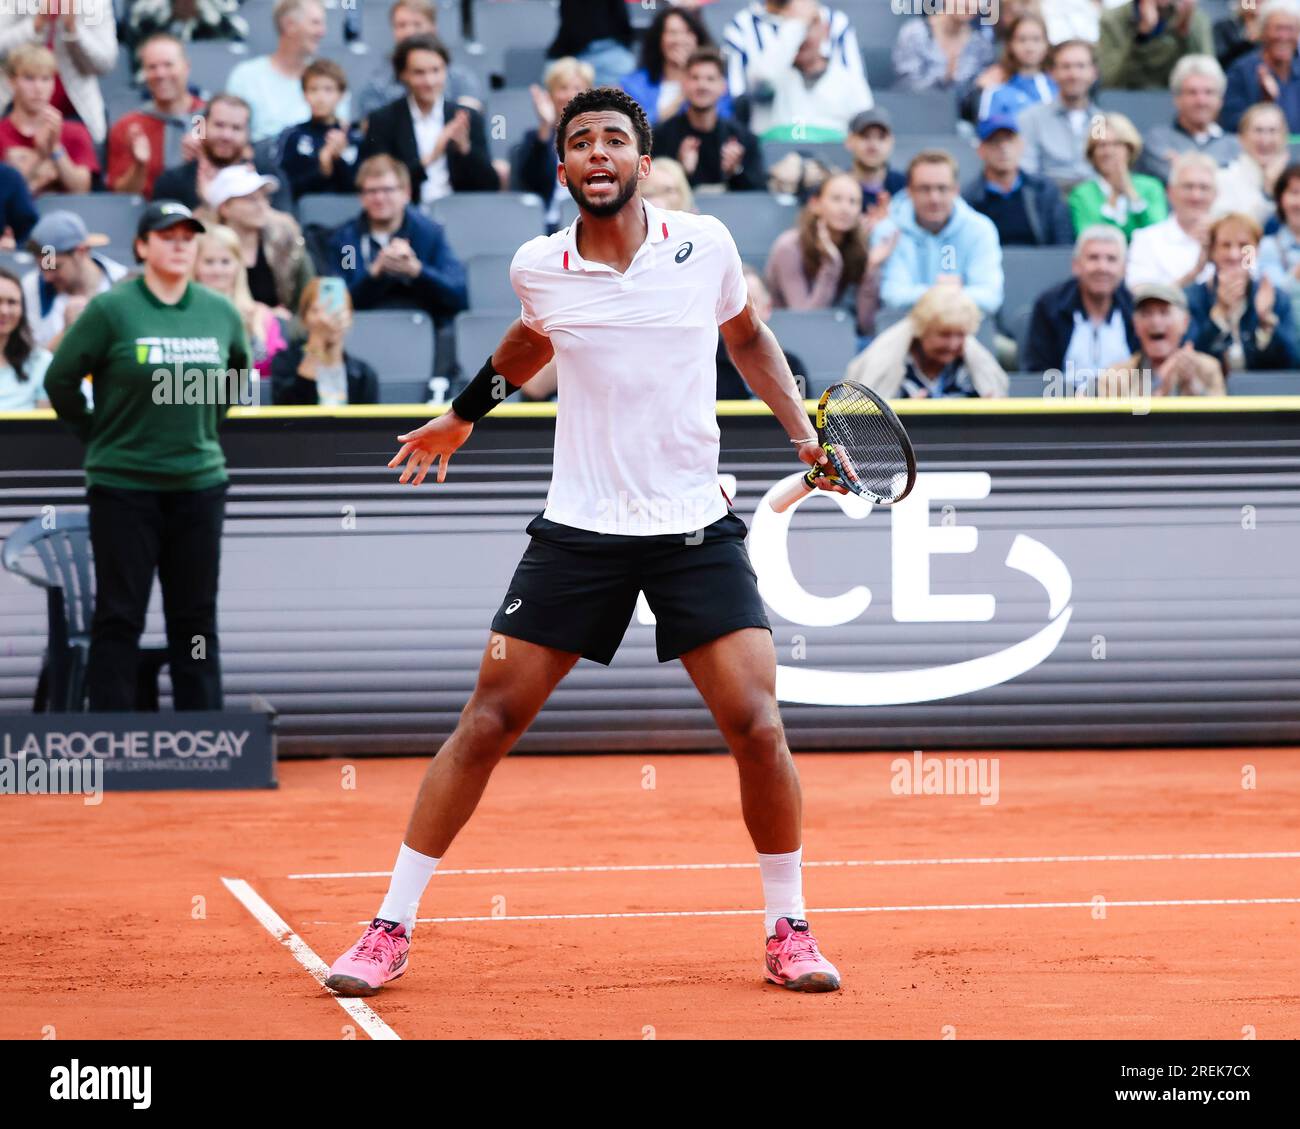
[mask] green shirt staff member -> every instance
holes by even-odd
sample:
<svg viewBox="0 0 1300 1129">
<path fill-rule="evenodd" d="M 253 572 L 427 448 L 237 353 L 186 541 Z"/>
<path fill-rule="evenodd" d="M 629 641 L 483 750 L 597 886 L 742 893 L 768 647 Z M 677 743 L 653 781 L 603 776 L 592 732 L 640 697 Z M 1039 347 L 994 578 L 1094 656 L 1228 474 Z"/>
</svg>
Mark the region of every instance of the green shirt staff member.
<svg viewBox="0 0 1300 1129">
<path fill-rule="evenodd" d="M 216 431 L 230 404 L 244 395 L 252 360 L 242 320 L 230 300 L 190 281 L 203 225 L 180 203 L 156 200 L 141 213 L 134 249 L 144 273 L 94 298 L 64 337 L 46 374 L 46 391 L 54 411 L 86 442 L 85 468 L 96 581 L 96 599 L 87 677 L 91 710 L 129 710 L 135 707 L 139 642 L 155 571 L 162 589 L 174 701 L 178 710 L 219 709 L 223 706 L 216 615 L 220 544 L 228 477 Z M 91 375 L 95 405 L 91 411 L 81 391 L 81 381 Z"/>
</svg>

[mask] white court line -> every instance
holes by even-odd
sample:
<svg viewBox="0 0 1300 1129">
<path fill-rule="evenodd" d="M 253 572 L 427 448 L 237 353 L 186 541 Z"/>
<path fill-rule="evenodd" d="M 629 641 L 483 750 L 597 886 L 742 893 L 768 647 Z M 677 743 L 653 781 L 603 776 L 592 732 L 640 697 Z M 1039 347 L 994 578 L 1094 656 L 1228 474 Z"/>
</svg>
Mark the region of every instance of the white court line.
<svg viewBox="0 0 1300 1129">
<path fill-rule="evenodd" d="M 641 918 L 674 918 L 744 916 L 762 917 L 762 910 L 708 910 L 704 911 L 658 911 L 552 914 L 501 916 L 486 915 L 478 916 L 417 918 L 417 923 L 455 923 L 541 921 Z M 953 904 L 882 906 L 834 907 L 805 910 L 809 917 L 821 914 L 857 914 L 880 913 L 1079 908 L 1092 909 L 1101 903 L 1090 901 L 1064 902 Z M 1284 898 L 1137 900 L 1105 900 L 1105 908 L 1263 905 L 1286 904 L 1300 904 L 1300 897 Z M 368 921 L 357 922 L 364 926 Z"/>
<path fill-rule="evenodd" d="M 322 987 L 329 974 L 329 967 L 290 927 L 262 897 L 244 879 L 233 879 L 222 877 L 222 882 L 226 887 L 273 937 L 288 949 L 293 956 Z M 400 1036 L 363 1000 L 334 996 L 335 1000 L 372 1040 L 399 1040 Z"/>
<path fill-rule="evenodd" d="M 1237 860 L 1300 859 L 1300 851 L 1267 852 L 1124 854 L 1000 857 L 803 861 L 804 868 L 839 867 L 1023 864 L 1097 862 Z M 654 871 L 687 871 L 757 869 L 757 862 L 728 863 L 615 865 L 442 869 L 435 872 L 434 878 L 451 876 Z M 334 872 L 289 874 L 286 878 L 298 880 L 389 878 L 392 871 Z"/>
</svg>

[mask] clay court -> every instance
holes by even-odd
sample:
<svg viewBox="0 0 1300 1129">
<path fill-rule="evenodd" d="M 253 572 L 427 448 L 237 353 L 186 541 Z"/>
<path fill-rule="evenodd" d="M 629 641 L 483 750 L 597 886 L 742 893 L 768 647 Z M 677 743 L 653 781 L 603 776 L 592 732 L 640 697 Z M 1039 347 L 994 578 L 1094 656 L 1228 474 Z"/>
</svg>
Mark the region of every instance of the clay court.
<svg viewBox="0 0 1300 1129">
<path fill-rule="evenodd" d="M 32 798 L 0 806 L 6 873 L 0 929 L 16 994 L 0 1020 L 4 1038 L 155 1038 L 899 1038 L 1292 1039 L 1300 1037 L 1300 834 L 1300 750 L 1262 748 L 999 754 L 999 803 L 982 806 L 977 795 L 894 795 L 890 753 L 797 755 L 807 806 L 805 873 L 809 917 L 844 978 L 844 991 L 827 997 L 785 992 L 761 980 L 761 891 L 729 757 L 713 755 L 513 756 L 498 769 L 479 811 L 452 848 L 422 903 L 409 974 L 369 1001 L 337 1001 L 317 980 L 380 901 L 424 762 L 420 758 L 286 761 L 275 792 L 108 793 L 97 808 L 74 796 Z M 1252 765 L 1256 787 L 1241 787 Z"/>
</svg>

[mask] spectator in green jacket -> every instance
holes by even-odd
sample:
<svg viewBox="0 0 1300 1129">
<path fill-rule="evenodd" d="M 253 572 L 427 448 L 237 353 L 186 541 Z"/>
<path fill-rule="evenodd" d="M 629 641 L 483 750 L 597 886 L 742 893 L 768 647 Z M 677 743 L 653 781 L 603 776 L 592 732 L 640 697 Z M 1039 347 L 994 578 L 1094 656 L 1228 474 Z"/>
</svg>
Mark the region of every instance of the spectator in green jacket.
<svg viewBox="0 0 1300 1129">
<path fill-rule="evenodd" d="M 1068 201 L 1076 234 L 1097 223 L 1109 223 L 1119 227 L 1130 240 L 1136 230 L 1155 224 L 1167 217 L 1168 205 L 1163 184 L 1154 177 L 1131 172 L 1143 148 L 1141 138 L 1132 122 L 1122 114 L 1109 113 L 1094 119 L 1084 154 L 1097 175 L 1077 185 L 1070 193 Z"/>
<path fill-rule="evenodd" d="M 1167 89 L 1174 68 L 1180 59 L 1189 54 L 1213 55 L 1214 51 L 1213 29 L 1209 17 L 1197 8 L 1196 0 L 1132 0 L 1105 12 L 1101 18 L 1099 45 L 1101 80 L 1104 87 L 1127 89 Z"/>
</svg>

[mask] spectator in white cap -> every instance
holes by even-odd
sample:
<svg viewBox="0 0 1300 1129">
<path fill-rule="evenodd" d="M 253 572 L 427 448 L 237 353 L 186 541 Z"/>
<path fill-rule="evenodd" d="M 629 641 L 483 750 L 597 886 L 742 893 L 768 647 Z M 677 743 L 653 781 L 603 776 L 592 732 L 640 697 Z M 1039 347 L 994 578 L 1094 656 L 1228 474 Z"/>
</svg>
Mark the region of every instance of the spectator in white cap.
<svg viewBox="0 0 1300 1129">
<path fill-rule="evenodd" d="M 65 331 L 72 325 L 90 299 L 107 290 L 129 272 L 127 267 L 93 250 L 110 242 L 105 235 L 89 233 L 81 217 L 70 211 L 57 210 L 47 213 L 31 231 L 27 246 L 36 259 L 39 269 L 26 274 L 22 282 L 29 325 L 36 344 L 52 352 L 57 348 Z"/>
<path fill-rule="evenodd" d="M 279 316 L 292 316 L 304 287 L 315 273 L 299 225 L 292 215 L 272 209 L 270 197 L 280 186 L 276 177 L 258 173 L 252 166 L 243 164 L 225 167 L 208 184 L 205 191 L 207 215 L 234 230 L 239 236 L 251 297 L 276 311 Z"/>
</svg>

